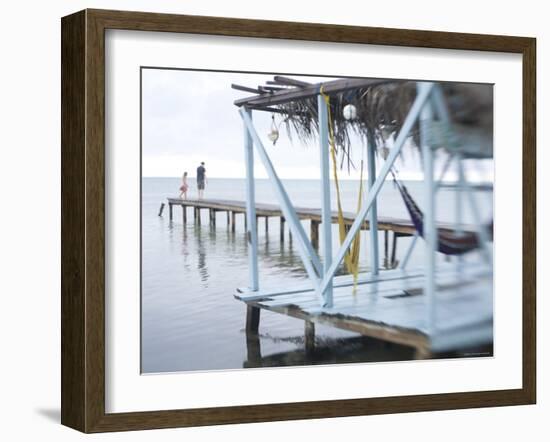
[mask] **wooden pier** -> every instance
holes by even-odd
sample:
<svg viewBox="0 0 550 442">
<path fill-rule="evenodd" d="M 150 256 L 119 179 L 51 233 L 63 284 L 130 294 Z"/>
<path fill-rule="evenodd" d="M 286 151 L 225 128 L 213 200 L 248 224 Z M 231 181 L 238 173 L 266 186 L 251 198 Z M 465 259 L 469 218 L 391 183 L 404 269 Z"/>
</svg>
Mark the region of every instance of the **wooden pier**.
<svg viewBox="0 0 550 442">
<path fill-rule="evenodd" d="M 209 223 L 215 225 L 216 221 L 216 213 L 221 212 L 226 213 L 227 224 L 235 231 L 236 215 L 246 215 L 246 201 L 210 199 L 197 200 L 193 199 L 167 198 L 169 209 L 170 220 L 174 219 L 173 206 L 182 207 L 183 222 L 187 222 L 187 208 L 193 208 L 194 221 L 201 221 L 201 211 L 207 210 L 209 215 Z M 411 236 L 417 233 L 411 219 L 405 219 L 379 216 L 377 220 L 378 230 L 395 232 L 401 236 Z M 311 235 L 312 242 L 318 241 L 319 235 L 319 226 L 322 222 L 320 209 L 313 208 L 295 207 L 296 212 L 300 220 L 308 220 L 312 222 Z M 277 205 L 266 203 L 256 203 L 256 217 L 267 219 L 271 217 L 280 219 L 283 226 L 285 221 L 281 208 Z M 348 227 L 353 224 L 356 214 L 351 212 L 344 212 L 344 222 Z M 438 228 L 453 230 L 454 226 L 449 223 L 438 223 Z M 338 212 L 332 211 L 332 224 L 338 223 Z M 369 230 L 369 221 L 365 220 L 361 230 Z M 266 221 L 266 229 L 268 229 L 268 222 Z M 246 223 L 246 216 L 244 216 L 244 223 Z M 464 231 L 469 232 L 469 228 Z"/>
<path fill-rule="evenodd" d="M 207 210 L 209 213 L 209 220 L 215 224 L 215 215 L 218 211 L 227 213 L 227 219 L 230 225 L 234 227 L 235 215 L 240 214 L 246 214 L 246 204 L 244 201 L 212 199 L 194 200 L 185 200 L 177 198 L 167 198 L 168 202 L 171 221 L 173 218 L 173 206 L 179 206 L 183 208 L 183 219 L 187 222 L 187 217 L 186 208 L 193 208 L 194 212 L 194 219 L 201 219 L 200 210 Z M 387 217 L 378 217 L 378 229 L 383 231 L 387 230 L 406 235 L 412 235 L 416 232 L 414 226 L 410 220 Z M 257 218 L 267 218 L 274 217 L 282 219 L 284 224 L 284 217 L 281 209 L 278 205 L 265 203 L 256 203 L 256 214 Z M 318 227 L 321 222 L 321 209 L 297 207 L 295 209 L 298 216 L 301 220 L 307 220 L 312 221 L 316 232 L 315 236 L 318 240 Z M 346 225 L 351 226 L 355 218 L 355 214 L 350 212 L 344 212 L 344 221 Z M 337 212 L 333 211 L 332 216 L 332 222 L 337 224 L 338 220 Z M 369 223 L 366 219 L 363 229 L 369 230 Z"/>
<path fill-rule="evenodd" d="M 184 223 L 188 223 L 188 208 L 193 208 L 193 221 L 201 224 L 201 211 L 207 211 L 210 226 L 216 226 L 216 214 L 220 212 L 225 213 L 227 225 L 234 233 L 236 229 L 237 215 L 243 215 L 243 225 L 246 230 L 246 205 L 245 201 L 232 200 L 210 199 L 197 200 L 193 199 L 184 200 L 179 198 L 167 198 L 170 220 L 174 219 L 174 206 L 182 207 L 182 219 Z M 392 267 L 396 262 L 397 245 L 399 237 L 409 237 L 417 233 L 410 219 L 404 219 L 378 216 L 377 221 L 378 230 L 384 232 L 384 253 L 385 267 Z M 278 205 L 266 203 L 256 203 L 256 219 L 264 218 L 264 227 L 267 234 L 269 227 L 269 218 L 279 218 L 280 239 L 284 242 L 285 234 L 285 219 L 281 209 Z M 313 208 L 295 207 L 298 219 L 310 221 L 310 239 L 314 249 L 319 247 L 319 230 L 322 220 L 321 210 Z M 344 212 L 344 223 L 348 228 L 352 225 L 356 215 L 350 212 Z M 438 223 L 439 228 L 453 230 L 453 226 L 446 223 Z M 332 211 L 332 224 L 338 223 L 338 212 Z M 369 230 L 369 220 L 365 220 L 361 228 L 363 230 Z M 161 216 L 164 208 L 163 202 L 158 215 Z M 391 242 L 389 237 L 389 233 L 393 233 Z M 471 232 L 467 228 L 465 232 Z"/>
<path fill-rule="evenodd" d="M 305 352 L 313 351 L 315 344 L 315 324 L 323 324 L 389 342 L 414 348 L 416 359 L 428 358 L 437 353 L 457 351 L 479 346 L 491 346 L 493 339 L 492 271 L 479 265 L 458 265 L 445 263 L 438 268 L 437 277 L 436 329 L 430 331 L 427 326 L 426 300 L 423 294 L 424 273 L 421 269 L 411 270 L 388 270 L 375 277 L 368 274 L 361 275 L 355 290 L 352 277 L 347 275 L 334 278 L 334 306 L 330 308 L 321 308 L 310 283 L 296 283 L 253 292 L 243 289 L 238 290 L 234 297 L 247 305 L 247 340 L 252 354 L 257 346 L 254 342 L 257 335 L 261 309 L 305 320 Z"/>
<path fill-rule="evenodd" d="M 431 357 L 433 353 L 450 352 L 478 345 L 491 345 L 493 337 L 492 270 L 483 265 L 448 263 L 438 265 L 436 275 L 437 308 L 437 329 L 429 330 L 424 289 L 426 275 L 422 269 L 411 270 L 395 269 L 397 240 L 401 236 L 412 236 L 417 233 L 411 220 L 386 217 L 377 217 L 378 230 L 384 232 L 385 269 L 378 275 L 360 274 L 356 286 L 351 275 L 338 276 L 333 278 L 333 308 L 321 308 L 311 282 L 286 281 L 276 288 L 263 288 L 257 292 L 239 288 L 234 297 L 247 305 L 246 327 L 248 351 L 257 359 L 259 351 L 258 333 L 261 309 L 304 320 L 305 352 L 312 352 L 315 348 L 315 324 L 327 325 L 396 344 L 409 346 L 415 349 L 415 357 L 419 359 Z M 210 226 L 215 226 L 217 212 L 225 212 L 227 225 L 234 232 L 238 215 L 246 213 L 246 202 L 240 201 L 211 199 L 201 200 L 184 200 L 177 198 L 167 198 L 170 220 L 174 219 L 174 205 L 182 208 L 182 219 L 185 224 L 188 219 L 187 208 L 192 208 L 194 222 L 201 223 L 201 211 L 208 210 Z M 298 218 L 310 222 L 310 240 L 316 249 L 319 245 L 319 228 L 322 216 L 321 209 L 294 207 Z M 280 238 L 284 240 L 285 219 L 279 206 L 267 203 L 256 203 L 256 218 L 265 218 L 266 235 L 269 228 L 268 218 L 279 218 Z M 344 223 L 349 227 L 354 223 L 355 213 L 346 212 L 344 216 Z M 452 230 L 454 226 L 438 222 L 437 228 Z M 388 235 L 392 231 L 393 237 L 390 260 Z M 338 213 L 332 211 L 332 224 L 338 223 Z M 370 222 L 366 219 L 360 229 L 368 231 Z M 246 215 L 242 224 L 246 230 Z"/>
</svg>

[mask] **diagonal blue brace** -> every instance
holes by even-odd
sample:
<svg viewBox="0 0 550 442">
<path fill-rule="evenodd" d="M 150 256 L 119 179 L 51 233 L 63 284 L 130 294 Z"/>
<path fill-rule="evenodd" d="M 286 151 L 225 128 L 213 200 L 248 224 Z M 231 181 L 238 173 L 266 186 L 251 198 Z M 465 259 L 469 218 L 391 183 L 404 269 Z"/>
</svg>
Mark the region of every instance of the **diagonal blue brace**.
<svg viewBox="0 0 550 442">
<path fill-rule="evenodd" d="M 271 161 L 254 127 L 251 119 L 246 109 L 242 108 L 238 111 L 252 139 L 258 155 L 264 166 L 275 191 L 275 193 L 282 211 L 292 233 L 298 240 L 297 242 L 299 254 L 309 278 L 322 305 L 325 306 L 325 301 L 319 290 L 319 281 L 322 274 L 322 266 L 318 256 L 314 250 L 304 230 L 282 183 L 279 178 Z"/>
</svg>

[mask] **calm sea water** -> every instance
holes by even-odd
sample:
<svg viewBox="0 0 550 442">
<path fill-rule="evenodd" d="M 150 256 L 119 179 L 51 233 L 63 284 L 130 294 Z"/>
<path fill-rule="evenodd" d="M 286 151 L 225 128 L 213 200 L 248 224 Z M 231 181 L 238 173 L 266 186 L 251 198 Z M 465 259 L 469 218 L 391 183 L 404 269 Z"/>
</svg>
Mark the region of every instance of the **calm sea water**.
<svg viewBox="0 0 550 442">
<path fill-rule="evenodd" d="M 247 286 L 247 246 L 242 215 L 238 215 L 236 233 L 228 230 L 225 213 L 218 213 L 215 229 L 208 226 L 208 216 L 202 216 L 202 226 L 192 223 L 192 211 L 188 212 L 188 223 L 183 225 L 181 208 L 174 206 L 174 221 L 169 221 L 167 209 L 162 217 L 158 217 L 159 205 L 169 197 L 177 197 L 180 183 L 179 178 L 142 178 L 142 373 L 152 373 L 197 370 L 235 369 L 253 366 L 279 366 L 355 362 L 407 360 L 413 356 L 408 348 L 383 343 L 329 327 L 316 326 L 316 352 L 312 355 L 304 354 L 304 322 L 274 313 L 262 311 L 259 342 L 261 350 L 252 356 L 248 353 L 244 329 L 246 306 L 232 297 L 236 288 Z M 307 278 L 296 249 L 288 239 L 280 243 L 278 220 L 271 217 L 267 234 L 262 219 L 259 223 L 258 234 L 260 284 L 265 286 Z M 319 182 L 314 180 L 288 180 L 283 182 L 294 204 L 303 207 L 318 207 L 320 199 Z M 205 198 L 245 200 L 245 181 L 240 179 L 209 179 Z M 379 216 L 408 218 L 402 199 L 392 183 L 387 182 L 382 191 L 378 206 Z M 452 222 L 455 216 L 455 191 L 442 188 L 437 196 L 438 220 Z M 354 211 L 357 203 L 358 182 L 344 180 L 341 184 L 344 210 Z M 277 203 L 267 180 L 257 180 L 256 197 L 258 202 Z M 492 192 L 475 193 L 484 220 L 490 220 L 492 211 Z M 408 182 L 407 187 L 419 204 L 423 203 L 421 182 Z M 363 233 L 363 241 L 362 270 L 368 270 L 368 233 Z M 419 244 L 411 257 L 409 267 L 422 266 L 422 248 Z M 402 257 L 410 240 L 400 237 L 397 258 Z M 466 223 L 473 222 L 471 212 L 465 209 L 462 215 Z M 191 178 L 189 197 L 196 198 L 195 183 Z M 383 234 L 380 234 L 381 266 L 383 262 Z M 334 251 L 338 245 L 337 232 L 334 225 Z"/>
</svg>

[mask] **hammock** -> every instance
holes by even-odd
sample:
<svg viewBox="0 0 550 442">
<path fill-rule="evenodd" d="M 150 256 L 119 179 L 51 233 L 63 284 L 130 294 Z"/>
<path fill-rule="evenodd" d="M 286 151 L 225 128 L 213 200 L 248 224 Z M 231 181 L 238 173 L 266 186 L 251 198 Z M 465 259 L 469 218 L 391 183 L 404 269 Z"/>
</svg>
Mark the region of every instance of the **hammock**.
<svg viewBox="0 0 550 442">
<path fill-rule="evenodd" d="M 448 255 L 462 255 L 475 249 L 480 246 L 478 235 L 472 232 L 466 232 L 458 233 L 450 229 L 438 228 L 437 250 L 441 253 Z M 394 180 L 401 195 L 415 228 L 420 236 L 423 237 L 424 228 L 423 223 L 423 214 L 418 206 L 409 193 L 406 187 L 396 179 L 394 174 Z"/>
</svg>

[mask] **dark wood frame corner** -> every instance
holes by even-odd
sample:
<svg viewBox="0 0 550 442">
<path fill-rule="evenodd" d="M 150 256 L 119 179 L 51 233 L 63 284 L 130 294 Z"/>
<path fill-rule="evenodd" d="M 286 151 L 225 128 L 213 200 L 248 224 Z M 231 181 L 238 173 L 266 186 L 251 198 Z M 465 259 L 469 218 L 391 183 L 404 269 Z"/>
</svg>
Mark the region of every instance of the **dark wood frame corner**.
<svg viewBox="0 0 550 442">
<path fill-rule="evenodd" d="M 329 25 L 99 10 L 86 10 L 62 18 L 62 316 L 62 423 L 84 432 L 95 432 L 302 419 L 523 404 L 534 404 L 536 399 L 536 215 L 536 41 L 532 38 Z M 104 264 L 105 242 L 105 176 L 104 165 L 105 111 L 104 56 L 105 29 L 118 29 L 339 42 L 415 47 L 504 52 L 521 54 L 523 59 L 523 385 L 521 389 L 424 395 L 213 408 L 109 414 L 105 413 L 105 277 Z"/>
</svg>

